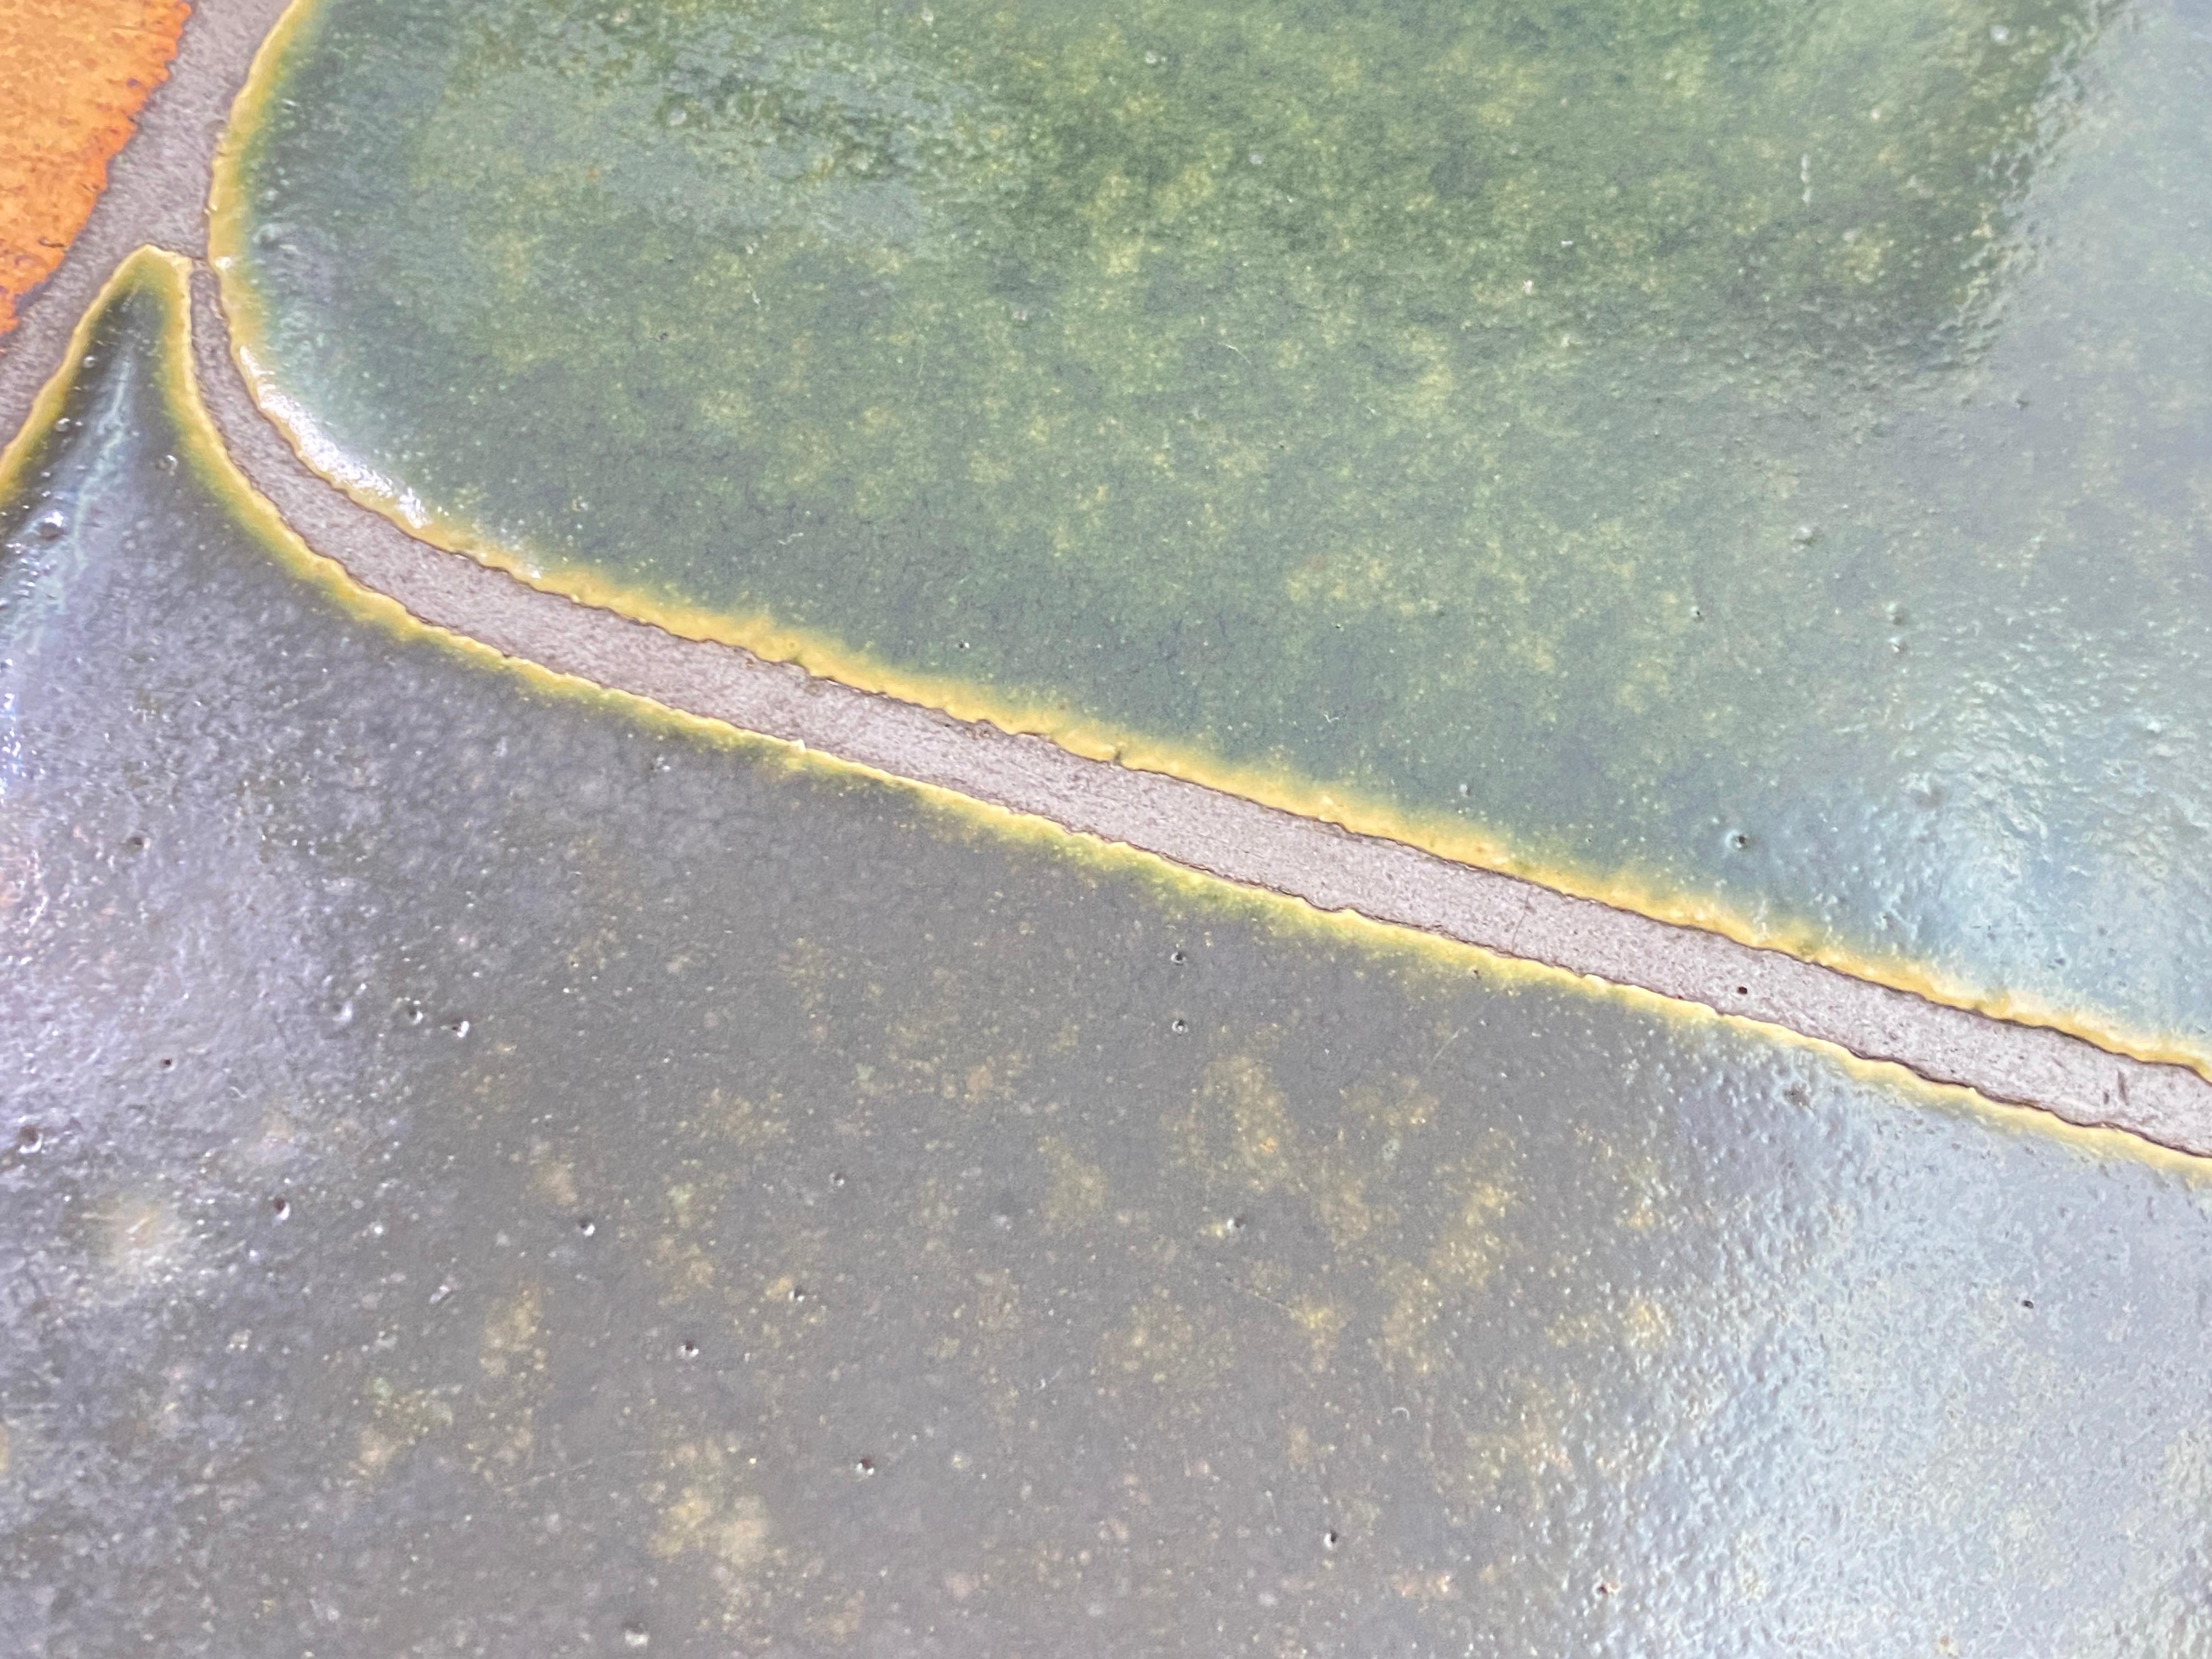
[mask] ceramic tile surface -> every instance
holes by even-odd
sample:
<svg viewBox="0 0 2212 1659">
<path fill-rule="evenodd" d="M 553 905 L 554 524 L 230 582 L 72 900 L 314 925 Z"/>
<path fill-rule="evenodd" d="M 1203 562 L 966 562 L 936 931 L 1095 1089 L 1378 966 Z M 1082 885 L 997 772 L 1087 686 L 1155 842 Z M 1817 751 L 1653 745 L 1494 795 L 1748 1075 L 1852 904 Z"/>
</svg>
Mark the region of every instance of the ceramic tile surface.
<svg viewBox="0 0 2212 1659">
<path fill-rule="evenodd" d="M 983 712 L 1913 984 L 2170 1053 L 2212 1054 L 2209 942 L 2212 345 L 2212 16 L 2199 0 L 1568 6 L 742 3 L 306 0 L 242 110 L 216 232 L 231 306 L 270 406 L 328 474 L 432 534 L 599 599 L 967 712 Z"/>
<path fill-rule="evenodd" d="M 104 185 L 107 163 L 132 133 L 134 119 L 149 93 L 163 80 L 190 9 L 184 0 L 0 0 L 0 336 L 13 329 L 17 302 L 51 275 L 69 243 L 84 223 Z"/>
<path fill-rule="evenodd" d="M 2203 1653 L 2212 1191 L 2181 1162 L 1997 1111 L 1718 1018 L 1307 912 L 556 683 L 407 623 L 290 546 L 213 451 L 183 377 L 172 267 L 143 255 L 112 293 L 0 506 L 0 1067 L 14 1080 L 0 1176 L 0 1626 L 41 1655 L 1291 1653 Z"/>
</svg>

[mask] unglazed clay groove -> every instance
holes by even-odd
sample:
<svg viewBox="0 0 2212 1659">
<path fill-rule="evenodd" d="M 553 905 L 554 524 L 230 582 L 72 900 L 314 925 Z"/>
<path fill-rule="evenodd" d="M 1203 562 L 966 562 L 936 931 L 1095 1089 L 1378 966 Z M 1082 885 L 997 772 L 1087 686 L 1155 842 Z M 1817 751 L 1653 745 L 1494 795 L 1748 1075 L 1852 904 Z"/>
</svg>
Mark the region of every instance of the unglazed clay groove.
<svg viewBox="0 0 2212 1659">
<path fill-rule="evenodd" d="M 2039 1107 L 2076 1124 L 2119 1128 L 2179 1150 L 2212 1155 L 2212 1085 L 2191 1069 L 2115 1055 L 2077 1037 L 1951 1007 L 1806 962 L 1282 811 L 1197 783 L 1079 757 L 1054 744 L 827 680 L 728 645 L 696 641 L 556 594 L 416 538 L 312 473 L 256 406 L 231 356 L 215 282 L 204 268 L 193 282 L 194 357 L 202 394 L 223 441 L 247 476 L 308 544 L 422 620 L 541 666 L 1145 852 L 1237 883 L 1768 1024 L 2008 1103 Z"/>
<path fill-rule="evenodd" d="M 731 646 L 699 641 L 550 592 L 416 538 L 310 471 L 256 405 L 234 363 L 213 278 L 201 264 L 193 279 L 193 355 L 202 398 L 234 460 L 307 544 L 422 621 L 551 670 L 1146 852 L 1216 877 L 1766 1024 L 2000 1101 L 2042 1109 L 2073 1123 L 2116 1128 L 2181 1151 L 2212 1156 L 2212 1084 L 2190 1068 L 2119 1056 L 2071 1035 L 1955 1008 L 1801 960 L 1289 813 L 1200 784 L 1079 757 L 1054 744 L 817 678 Z M 120 257 L 147 240 L 204 257 L 204 195 L 222 116 L 283 0 L 201 0 L 171 76 L 112 168 L 108 195 L 54 280 L 29 303 L 0 368 L 0 417 L 12 431 L 58 360 L 76 318 Z"/>
<path fill-rule="evenodd" d="M 216 149 L 258 49 L 289 0 L 195 0 L 167 78 L 149 94 L 131 137 L 110 163 L 107 186 L 52 277 L 18 303 L 18 325 L 0 341 L 0 442 L 20 430 L 40 390 L 60 365 L 73 328 L 118 264 L 134 250 L 150 242 L 199 258 L 205 253 L 206 197 Z"/>
</svg>

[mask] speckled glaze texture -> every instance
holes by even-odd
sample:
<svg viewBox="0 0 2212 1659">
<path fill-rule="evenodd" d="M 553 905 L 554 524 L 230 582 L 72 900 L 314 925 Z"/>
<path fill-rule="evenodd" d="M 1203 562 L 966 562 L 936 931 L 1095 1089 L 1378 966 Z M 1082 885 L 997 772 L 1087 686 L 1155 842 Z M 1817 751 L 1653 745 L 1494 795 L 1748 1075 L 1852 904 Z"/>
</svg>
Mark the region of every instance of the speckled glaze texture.
<svg viewBox="0 0 2212 1659">
<path fill-rule="evenodd" d="M 261 523 L 198 426 L 181 375 L 175 272 L 149 255 L 127 270 L 0 507 L 0 1626 L 48 1656 L 387 1653 L 1372 1654 L 2203 1652 L 2212 1194 L 2187 1164 L 1933 1091 L 1706 1017 L 1255 897 L 532 675 L 370 606 Z"/>
<path fill-rule="evenodd" d="M 190 7 L 182 0 L 0 0 L 0 336 L 14 329 L 17 303 L 47 278 L 89 215 L 105 184 L 108 161 L 131 134 L 138 109 L 165 76 Z"/>
<path fill-rule="evenodd" d="M 241 111 L 216 228 L 231 308 L 267 404 L 326 473 L 431 533 L 605 601 L 971 714 L 980 712 L 1914 986 L 2166 1053 L 2211 1056 L 2207 498 L 2212 498 L 2212 222 L 2204 210 L 2212 27 L 2200 0 L 2125 6 L 1964 0 L 1590 6 L 690 3 L 307 0 Z"/>
</svg>

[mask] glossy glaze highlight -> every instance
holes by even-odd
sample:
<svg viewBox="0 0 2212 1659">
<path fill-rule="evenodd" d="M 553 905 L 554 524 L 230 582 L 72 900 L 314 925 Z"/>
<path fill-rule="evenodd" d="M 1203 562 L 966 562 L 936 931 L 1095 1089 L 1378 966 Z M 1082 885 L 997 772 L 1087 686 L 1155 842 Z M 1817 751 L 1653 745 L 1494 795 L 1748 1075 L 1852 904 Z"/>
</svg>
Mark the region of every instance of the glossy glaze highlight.
<svg viewBox="0 0 2212 1659">
<path fill-rule="evenodd" d="M 1306 1651 L 1995 1648 L 2022 1632 L 2087 1659 L 2204 1643 L 2197 1579 L 2212 1429 L 2202 1396 L 2212 1191 L 2186 1163 L 1999 1111 L 1718 1020 L 1327 918 L 1030 830 L 501 664 L 358 599 L 246 510 L 188 399 L 175 265 L 149 255 L 125 270 L 9 471 L 0 550 L 0 1232 L 23 1295 L 0 1300 L 0 1532 L 19 1571 L 0 1585 L 0 1624 L 62 1650 L 225 1654 L 329 1641 L 510 1650 Z"/>
</svg>

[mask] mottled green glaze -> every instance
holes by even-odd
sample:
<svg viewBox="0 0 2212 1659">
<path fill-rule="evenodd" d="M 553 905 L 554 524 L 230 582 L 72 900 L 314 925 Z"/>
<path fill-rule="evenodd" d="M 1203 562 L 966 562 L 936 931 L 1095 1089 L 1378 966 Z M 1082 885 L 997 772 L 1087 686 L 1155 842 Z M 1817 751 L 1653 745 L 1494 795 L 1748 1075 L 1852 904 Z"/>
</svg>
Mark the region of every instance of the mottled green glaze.
<svg viewBox="0 0 2212 1659">
<path fill-rule="evenodd" d="M 568 579 L 616 584 L 644 604 L 763 618 L 894 684 L 963 682 L 990 703 L 1365 801 L 1447 847 L 1457 829 L 1567 880 L 1970 992 L 2212 1052 L 2212 145 L 2203 20 L 2063 0 L 1542 3 L 583 3 L 579 0 L 314 0 L 237 141 L 232 276 L 253 349 L 332 465 Z"/>
<path fill-rule="evenodd" d="M 163 272 L 137 268 L 0 524 L 0 1626 L 27 1653 L 558 1655 L 1156 1655 L 2012 1654 L 2112 1659 L 2203 1653 L 2212 1448 L 2212 1188 L 2179 1160 L 1974 1106 L 1735 1024 L 1267 902 L 734 739 L 718 740 L 477 657 L 349 600 L 240 523 L 209 451 L 160 383 Z"/>
</svg>

